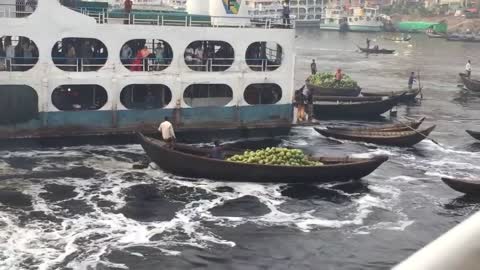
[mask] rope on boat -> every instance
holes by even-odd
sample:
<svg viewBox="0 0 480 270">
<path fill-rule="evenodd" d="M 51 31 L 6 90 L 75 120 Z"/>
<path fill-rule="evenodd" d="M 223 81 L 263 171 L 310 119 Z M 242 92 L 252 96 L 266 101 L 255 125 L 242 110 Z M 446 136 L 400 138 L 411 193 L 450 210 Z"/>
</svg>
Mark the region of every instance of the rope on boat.
<svg viewBox="0 0 480 270">
<path fill-rule="evenodd" d="M 396 121 L 406 127 L 418 134 L 422 136 L 427 139 L 428 139 L 437 145 L 444 149 L 447 149 L 435 140 L 427 136 L 415 129 L 410 126 L 399 120 L 395 120 L 394 118 L 394 121 Z"/>
</svg>

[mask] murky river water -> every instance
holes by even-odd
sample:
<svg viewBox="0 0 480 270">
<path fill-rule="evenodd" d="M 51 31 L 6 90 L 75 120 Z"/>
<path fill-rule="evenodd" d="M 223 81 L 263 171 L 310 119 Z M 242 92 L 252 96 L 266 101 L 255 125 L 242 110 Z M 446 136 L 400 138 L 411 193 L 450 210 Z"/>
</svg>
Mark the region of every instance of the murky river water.
<svg viewBox="0 0 480 270">
<path fill-rule="evenodd" d="M 425 96 L 420 106 L 399 107 L 399 117 L 429 117 L 425 125 L 436 124 L 438 128 L 431 134 L 442 146 L 425 141 L 412 148 L 397 148 L 328 140 L 306 127 L 294 129 L 290 135 L 282 139 L 282 144 L 303 149 L 308 153 L 337 155 L 354 153 L 360 156 L 379 154 L 390 155 L 390 160 L 369 176 L 357 183 L 343 184 L 334 183 L 312 187 L 276 184 L 226 183 L 203 180 L 192 182 L 156 169 L 132 170 L 131 164 L 142 159 L 144 152 L 139 145 L 67 147 L 0 151 L 0 269 L 303 269 L 385 269 L 394 265 L 477 210 L 480 203 L 465 198 L 442 184 L 439 178 L 444 175 L 480 176 L 480 145 L 465 133 L 465 129 L 480 129 L 480 97 L 466 93 L 457 87 L 457 74 L 462 71 L 466 60 L 472 59 L 475 77 L 480 61 L 480 46 L 476 44 L 451 43 L 415 35 L 410 43 L 395 43 L 383 40 L 380 35 L 369 35 L 382 46 L 398 50 L 394 55 L 366 56 L 356 52 L 355 44 L 363 45 L 366 35 L 298 30 L 297 82 L 299 87 L 309 71 L 311 58 L 317 59 L 319 70 L 332 71 L 339 67 L 361 83 L 362 88 L 374 90 L 399 90 L 404 88 L 410 71 L 420 71 Z"/>
</svg>

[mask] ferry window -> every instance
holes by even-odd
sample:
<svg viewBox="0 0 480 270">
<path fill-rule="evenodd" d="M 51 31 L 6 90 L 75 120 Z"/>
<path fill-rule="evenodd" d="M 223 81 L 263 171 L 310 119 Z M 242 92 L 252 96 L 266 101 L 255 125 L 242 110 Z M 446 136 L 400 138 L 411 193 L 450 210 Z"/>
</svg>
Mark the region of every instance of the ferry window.
<svg viewBox="0 0 480 270">
<path fill-rule="evenodd" d="M 247 87 L 244 93 L 244 97 L 246 102 L 251 105 L 264 104 L 274 104 L 278 102 L 282 97 L 282 91 L 279 85 L 271 83 L 267 83 L 263 84 L 252 84 Z"/>
<path fill-rule="evenodd" d="M 98 85 L 63 85 L 54 89 L 52 96 L 52 102 L 55 107 L 59 110 L 64 111 L 75 111 L 94 110 L 98 110 L 106 104 L 108 97 L 107 91 L 102 87 Z"/>
<path fill-rule="evenodd" d="M 34 89 L 26 85 L 0 85 L 0 125 L 16 124 L 26 122 L 38 117 L 39 110 L 38 107 L 38 95 Z"/>
<path fill-rule="evenodd" d="M 103 67 L 108 58 L 108 52 L 105 44 L 97 39 L 89 38 L 64 38 L 56 43 L 55 44 L 52 49 L 52 60 L 57 67 L 62 70 L 72 72 L 85 72 L 96 71 Z"/>
<path fill-rule="evenodd" d="M 38 60 L 39 54 L 38 49 L 35 43 L 26 37 L 20 36 L 2 36 L 0 39 L 0 71 L 25 71 L 29 70 L 34 67 Z"/>
<path fill-rule="evenodd" d="M 166 41 L 158 39 L 137 39 L 126 42 L 122 47 L 120 53 L 120 60 L 125 67 L 131 71 L 161 71 L 167 68 L 171 64 L 173 57 L 173 51 L 170 45 Z"/>
<path fill-rule="evenodd" d="M 184 93 L 184 99 L 185 103 L 191 107 L 210 107 L 214 106 L 218 107 L 227 105 L 233 98 L 233 92 L 229 85 L 223 84 L 194 84 L 187 87 Z"/>
<path fill-rule="evenodd" d="M 120 97 L 121 102 L 126 108 L 131 109 L 155 109 L 162 108 L 169 104 L 172 99 L 172 95 L 171 91 L 167 86 L 160 84 L 132 84 L 134 85 L 129 85 L 123 88 L 121 92 Z"/>
<path fill-rule="evenodd" d="M 37 6 L 37 0 L 25 0 L 21 1 L 15 0 L 16 1 L 11 0 L 9 1 L 0 1 L 0 18 L 4 17 L 15 18 L 19 18 L 26 17 L 33 13 L 36 10 Z"/>
<path fill-rule="evenodd" d="M 215 72 L 224 71 L 231 67 L 234 61 L 234 50 L 232 46 L 228 43 L 223 41 L 217 41 L 206 40 L 202 41 L 196 41 L 189 44 L 185 51 L 184 56 L 185 62 L 190 69 L 197 71 L 202 71 Z"/>
<path fill-rule="evenodd" d="M 283 57 L 283 48 L 278 44 L 274 42 L 255 42 L 250 45 L 247 49 L 246 56 L 246 62 L 249 67 L 254 71 L 273 71 L 277 69 L 281 66 Z"/>
</svg>

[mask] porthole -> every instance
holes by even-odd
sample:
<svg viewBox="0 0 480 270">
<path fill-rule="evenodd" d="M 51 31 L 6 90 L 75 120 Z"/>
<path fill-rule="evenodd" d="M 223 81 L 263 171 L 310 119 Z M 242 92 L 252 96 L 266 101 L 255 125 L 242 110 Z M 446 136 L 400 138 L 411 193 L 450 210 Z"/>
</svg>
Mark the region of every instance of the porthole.
<svg viewBox="0 0 480 270">
<path fill-rule="evenodd" d="M 102 108 L 106 103 L 108 98 L 108 94 L 106 90 L 102 86 L 96 85 L 61 85 L 53 90 L 51 98 L 53 104 L 58 110 L 65 111 L 75 111 L 98 110 Z"/>
<path fill-rule="evenodd" d="M 121 103 L 128 109 L 134 109 L 145 110 L 162 108 L 166 106 L 171 102 L 172 96 L 171 90 L 167 86 L 160 84 L 134 84 L 124 87 L 120 95 Z"/>
<path fill-rule="evenodd" d="M 251 44 L 247 49 L 245 59 L 246 57 L 246 62 L 250 69 L 254 71 L 273 71 L 277 69 L 281 66 L 283 58 L 283 49 L 278 43 L 274 42 L 268 42 L 264 41 L 262 42 L 256 42 Z"/>
<path fill-rule="evenodd" d="M 190 69 L 195 71 L 212 72 L 217 72 L 224 71 L 231 67 L 234 61 L 234 49 L 229 43 L 222 41 L 203 40 L 201 41 L 195 41 L 189 44 L 186 49 L 184 55 L 184 59 L 186 64 Z"/>
<path fill-rule="evenodd" d="M 247 103 L 251 105 L 266 104 L 274 104 L 278 102 L 282 97 L 282 90 L 280 86 L 276 84 L 270 83 L 261 83 L 259 84 L 252 84 L 247 87 L 244 93 L 244 98 Z"/>
<path fill-rule="evenodd" d="M 17 124 L 29 121 L 37 117 L 39 112 L 38 105 L 38 96 L 35 90 L 29 86 L 25 85 L 0 85 L 0 125 Z"/>
<path fill-rule="evenodd" d="M 159 39 L 137 39 L 126 42 L 122 47 L 120 53 L 120 60 L 125 67 L 131 71 L 161 71 L 167 68 L 171 64 L 173 57 L 173 51 L 170 45 L 166 41 Z"/>
<path fill-rule="evenodd" d="M 191 107 L 221 107 L 227 105 L 233 98 L 233 92 L 230 86 L 223 84 L 192 84 L 186 88 L 183 96 L 185 103 Z"/>
<path fill-rule="evenodd" d="M 21 72 L 29 70 L 34 67 L 38 60 L 39 54 L 37 46 L 33 41 L 26 37 L 20 36 L 2 36 L 0 39 L 0 71 L 9 71 L 7 72 L 19 71 Z"/>
<path fill-rule="evenodd" d="M 72 72 L 88 72 L 97 71 L 104 66 L 108 58 L 108 52 L 104 43 L 97 39 L 89 38 L 76 38 L 72 37 L 70 38 L 65 38 L 55 43 L 52 49 L 52 60 L 57 67 L 62 70 Z"/>
</svg>

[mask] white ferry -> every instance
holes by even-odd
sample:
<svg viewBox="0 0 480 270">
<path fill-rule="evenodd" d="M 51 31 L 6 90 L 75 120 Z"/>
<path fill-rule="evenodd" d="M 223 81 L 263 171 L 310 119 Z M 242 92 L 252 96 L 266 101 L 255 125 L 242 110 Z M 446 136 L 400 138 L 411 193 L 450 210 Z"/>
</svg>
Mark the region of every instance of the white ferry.
<svg viewBox="0 0 480 270">
<path fill-rule="evenodd" d="M 319 26 L 322 13 L 322 5 L 321 0 L 290 0 L 290 17 L 295 20 L 296 28 L 303 27 L 317 27 Z M 251 16 L 258 19 L 282 19 L 283 6 L 282 4 L 283 0 L 247 0 L 246 2 L 250 9 L 248 14 Z"/>
<path fill-rule="evenodd" d="M 248 16 L 248 7 L 240 1 L 228 0 L 188 0 L 186 12 L 135 11 L 135 6 L 130 13 L 106 7 L 97 2 L 80 2 L 72 9 L 55 0 L 27 1 L 25 5 L 19 5 L 10 0 L 0 0 L 0 139 L 116 134 L 131 134 L 137 131 L 152 132 L 165 116 L 170 117 L 179 131 L 220 130 L 243 131 L 289 129 L 293 116 L 292 99 L 293 95 L 295 52 L 295 31 L 291 25 L 267 21 L 260 24 L 252 22 Z"/>
<path fill-rule="evenodd" d="M 320 29 L 325 30 L 343 31 L 347 31 L 348 29 L 347 17 L 345 12 L 344 11 L 341 7 L 334 7 L 332 8 L 325 8 L 325 11 L 320 23 Z"/>
<path fill-rule="evenodd" d="M 378 9 L 374 8 L 364 7 L 353 7 L 349 9 L 348 16 L 348 25 L 349 31 L 358 32 L 378 32 L 383 31 L 383 21 L 378 14 Z"/>
</svg>

